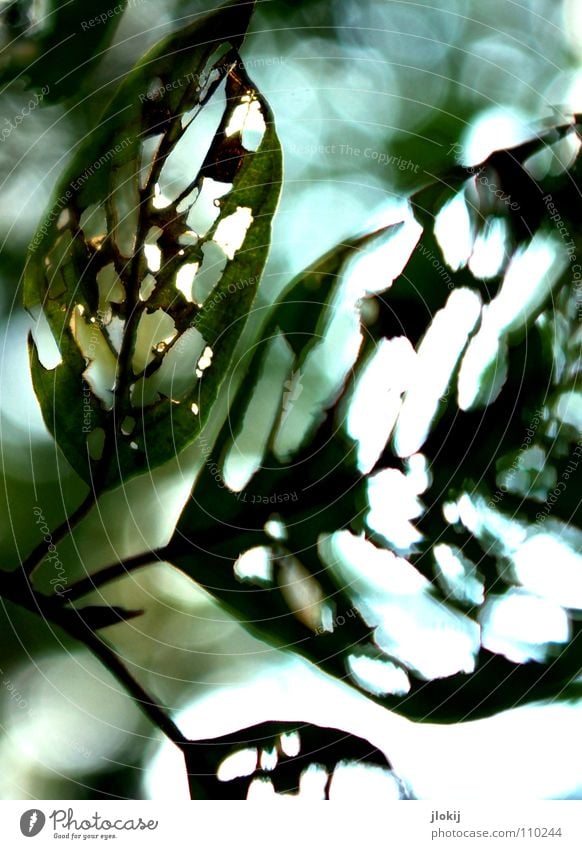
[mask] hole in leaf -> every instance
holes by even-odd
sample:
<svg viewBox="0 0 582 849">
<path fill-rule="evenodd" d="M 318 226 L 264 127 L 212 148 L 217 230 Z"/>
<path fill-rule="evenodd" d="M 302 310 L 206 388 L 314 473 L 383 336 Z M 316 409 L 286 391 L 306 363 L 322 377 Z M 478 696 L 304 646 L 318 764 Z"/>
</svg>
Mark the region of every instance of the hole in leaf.
<svg viewBox="0 0 582 849">
<path fill-rule="evenodd" d="M 116 375 L 116 357 L 111 349 L 101 328 L 94 317 L 87 321 L 85 315 L 85 311 L 82 305 L 78 304 L 72 312 L 70 326 L 72 334 L 88 364 L 83 376 L 90 386 L 93 392 L 102 402 L 106 409 L 111 409 L 113 404 L 113 391 Z"/>
<path fill-rule="evenodd" d="M 457 362 L 465 347 L 469 335 L 475 326 L 481 314 L 481 300 L 477 292 L 460 287 L 451 293 L 444 308 L 436 313 L 431 324 L 419 345 L 415 373 L 410 387 L 406 392 L 394 433 L 394 448 L 397 455 L 403 457 L 416 453 L 420 449 L 427 437 L 432 420 L 442 408 L 442 398 L 445 394 Z"/>
<path fill-rule="evenodd" d="M 234 566 L 234 574 L 240 581 L 266 585 L 273 583 L 273 566 L 269 548 L 265 546 L 260 546 L 248 550 L 238 557 Z"/>
<path fill-rule="evenodd" d="M 197 233 L 203 235 L 207 233 L 218 217 L 220 212 L 218 202 L 220 198 L 232 190 L 232 183 L 228 182 L 221 182 L 208 177 L 203 178 L 201 187 L 195 201 L 188 214 L 187 222 L 189 227 Z"/>
<path fill-rule="evenodd" d="M 157 283 L 156 279 L 150 272 L 144 276 L 140 286 L 139 296 L 140 300 L 144 302 L 148 300 L 153 293 L 156 287 Z"/>
<path fill-rule="evenodd" d="M 192 293 L 195 303 L 203 303 L 219 281 L 222 276 L 226 265 L 227 259 L 221 248 L 213 241 L 208 241 L 202 247 L 203 259 L 200 269 L 194 279 Z"/>
<path fill-rule="evenodd" d="M 251 775 L 256 770 L 258 753 L 256 748 L 246 748 L 233 753 L 225 758 L 220 765 L 217 774 L 218 780 L 224 782 Z"/>
<path fill-rule="evenodd" d="M 204 339 L 196 328 L 188 328 L 165 355 L 162 363 L 155 375 L 148 379 L 158 390 L 162 394 L 175 400 L 179 400 L 192 391 L 197 379 L 195 369 L 200 360 L 200 354 L 205 344 Z"/>
<path fill-rule="evenodd" d="M 55 368 L 63 362 L 62 356 L 44 311 L 39 306 L 32 311 L 34 321 L 31 330 L 36 347 L 38 357 L 42 365 L 46 369 L 51 370 Z"/>
<path fill-rule="evenodd" d="M 150 313 L 146 310 L 142 315 L 138 325 L 134 350 L 132 358 L 132 367 L 134 374 L 140 374 L 155 358 L 155 349 L 162 345 L 167 345 L 173 340 L 177 333 L 174 321 L 162 308 Z"/>
<path fill-rule="evenodd" d="M 474 605 L 481 605 L 484 600 L 484 583 L 478 576 L 476 567 L 469 559 L 465 557 L 460 549 L 442 543 L 434 546 L 433 551 L 436 567 L 437 579 L 444 592 L 462 603 Z"/>
<path fill-rule="evenodd" d="M 246 237 L 246 234 L 253 220 L 252 210 L 248 207 L 242 207 L 238 206 L 236 212 L 222 219 L 217 226 L 214 236 L 214 240 L 222 249 L 228 258 L 232 260 L 235 254 L 242 246 Z"/>
<path fill-rule="evenodd" d="M 184 296 L 187 301 L 191 303 L 194 303 L 193 292 L 193 283 L 200 265 L 197 261 L 196 263 L 186 263 L 180 267 L 176 275 L 176 287 Z"/>
<path fill-rule="evenodd" d="M 404 695 L 410 691 L 410 681 L 405 670 L 390 661 L 372 657 L 362 654 L 353 654 L 348 657 L 347 663 L 350 672 L 358 684 L 372 694 L 379 695 L 391 694 L 396 695 Z"/>
<path fill-rule="evenodd" d="M 71 215 L 70 210 L 65 208 L 61 212 L 57 220 L 57 229 L 61 230 L 68 226 L 72 223 L 72 219 Z"/>
<path fill-rule="evenodd" d="M 102 204 L 92 204 L 83 211 L 80 218 L 80 228 L 83 232 L 84 236 L 87 241 L 96 239 L 99 240 L 107 234 L 107 226 L 105 210 Z"/>
</svg>

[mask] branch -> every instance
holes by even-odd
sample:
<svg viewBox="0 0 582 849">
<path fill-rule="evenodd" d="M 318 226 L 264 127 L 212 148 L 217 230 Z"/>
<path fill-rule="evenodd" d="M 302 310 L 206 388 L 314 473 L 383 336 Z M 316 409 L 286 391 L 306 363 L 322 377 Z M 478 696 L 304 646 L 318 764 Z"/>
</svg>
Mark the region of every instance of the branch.
<svg viewBox="0 0 582 849">
<path fill-rule="evenodd" d="M 92 487 L 90 491 L 86 497 L 76 510 L 69 516 L 55 529 L 51 533 L 51 542 L 56 545 L 75 528 L 90 511 L 96 502 L 99 494 L 99 487 Z M 47 543 L 43 539 L 21 563 L 21 568 L 26 576 L 30 577 L 38 566 L 42 563 L 47 553 Z"/>
<path fill-rule="evenodd" d="M 133 677 L 116 652 L 93 631 L 89 624 L 83 620 L 82 610 L 63 609 L 59 599 L 42 595 L 34 591 L 26 574 L 21 571 L 10 573 L 0 573 L 0 593 L 2 597 L 48 620 L 85 645 L 121 683 L 151 722 L 163 732 L 184 753 L 189 742 L 163 708 Z"/>
<path fill-rule="evenodd" d="M 179 748 L 183 751 L 190 744 L 188 740 L 158 702 L 153 699 L 131 674 L 116 652 L 91 629 L 84 621 L 81 615 L 82 611 L 61 611 L 61 616 L 52 617 L 54 622 L 62 627 L 65 631 L 85 644 L 126 689 L 152 723 L 156 726 Z"/>
</svg>

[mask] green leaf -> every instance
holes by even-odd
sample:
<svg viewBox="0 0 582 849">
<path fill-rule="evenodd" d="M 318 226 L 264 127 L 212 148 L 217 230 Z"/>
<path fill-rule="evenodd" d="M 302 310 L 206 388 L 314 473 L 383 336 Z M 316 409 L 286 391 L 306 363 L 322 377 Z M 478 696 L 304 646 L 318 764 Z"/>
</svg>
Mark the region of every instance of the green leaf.
<svg viewBox="0 0 582 849">
<path fill-rule="evenodd" d="M 95 131 L 83 145 L 57 187 L 49 214 L 31 243 L 25 277 L 25 306 L 36 315 L 42 310 L 59 349 L 62 362 L 54 368 L 44 368 L 40 351 L 31 353 L 33 380 L 47 426 L 83 480 L 107 487 L 166 462 L 194 439 L 209 417 L 259 285 L 270 242 L 270 229 L 281 186 L 281 152 L 269 106 L 247 75 L 236 48 L 242 43 L 253 5 L 245 1 L 226 6 L 154 47 L 127 77 Z M 179 191 L 173 185 L 172 154 L 221 96 L 226 97 L 221 119 L 200 165 L 181 177 Z M 221 194 L 202 228 L 195 232 L 188 218 L 199 215 L 197 203 L 207 204 L 206 191 Z M 249 124 L 261 140 L 254 150 L 244 139 Z M 225 264 L 209 292 L 203 290 L 219 262 Z M 195 276 L 192 291 L 179 284 L 184 270 Z M 171 186 L 172 196 L 161 200 L 159 184 Z"/>
<path fill-rule="evenodd" d="M 484 391 L 489 368 L 476 375 L 474 399 L 462 405 L 459 393 L 465 363 L 490 311 L 508 294 L 507 260 L 493 281 L 492 293 L 465 261 L 445 282 L 435 264 L 447 261 L 429 224 L 402 274 L 380 298 L 385 310 L 365 322 L 366 337 L 332 395 L 323 399 L 291 451 L 282 451 L 277 439 L 286 422 L 290 376 L 299 373 L 328 335 L 341 301 L 343 271 L 355 248 L 373 245 L 390 231 L 343 244 L 298 276 L 273 309 L 258 341 L 244 361 L 244 378 L 214 446 L 202 443 L 205 463 L 171 541 L 158 555 L 197 581 L 254 634 L 279 648 L 292 650 L 391 710 L 417 720 L 453 722 L 487 715 L 523 703 L 570 694 L 580 668 L 574 645 L 578 631 L 565 599 L 562 612 L 571 624 L 572 638 L 557 644 L 541 639 L 522 663 L 501 647 L 494 652 L 485 635 L 490 607 L 511 597 L 535 596 L 512 565 L 512 551 L 498 529 L 516 521 L 525 540 L 539 532 L 534 515 L 550 486 L 532 471 L 526 482 L 496 498 L 495 491 L 515 459 L 531 445 L 543 449 L 557 476 L 571 475 L 578 434 L 564 423 L 563 392 L 571 390 L 577 370 L 576 292 L 567 288 L 571 274 L 559 274 L 559 257 L 552 263 L 553 285 L 525 292 L 516 314 L 499 327 L 496 356 L 506 363 L 494 391 Z M 358 465 L 358 450 L 347 419 L 353 393 L 379 345 L 404 342 L 417 367 L 403 394 L 383 451 L 367 475 Z M 413 490 L 418 509 L 407 522 L 418 534 L 417 541 L 406 545 L 373 521 L 371 487 L 379 475 L 387 475 L 393 486 L 410 475 L 412 459 L 424 462 L 424 488 Z M 414 655 L 410 632 L 394 626 L 416 610 L 426 633 L 416 636 L 416 644 L 454 626 L 469 649 L 451 670 L 425 671 Z M 233 492 L 226 486 L 228 465 L 249 432 L 261 436 L 250 454 L 248 477 Z M 441 398 L 425 375 L 438 333 L 439 351 L 450 351 Z M 430 400 L 425 431 L 417 433 L 415 419 L 402 413 L 419 383 Z M 510 252 L 516 258 L 551 233 L 543 219 L 528 239 L 514 242 Z M 577 509 L 575 488 L 568 485 L 550 520 Z M 546 529 L 574 549 L 580 538 L 576 528 L 557 529 L 550 523 Z M 443 336 L 443 316 L 453 300 L 467 308 Z M 386 505 L 378 503 L 375 511 L 392 521 L 399 498 L 390 492 Z M 565 201 L 572 174 L 568 171 L 552 189 Z M 352 547 L 352 563 L 335 546 L 339 530 Z M 399 572 L 418 589 L 400 591 L 393 576 Z M 370 418 L 385 414 L 374 398 L 369 407 Z M 456 564 L 452 572 L 443 565 L 443 549 Z M 536 433 L 524 447 L 528 428 Z M 288 358 L 276 361 L 282 348 Z"/>
</svg>

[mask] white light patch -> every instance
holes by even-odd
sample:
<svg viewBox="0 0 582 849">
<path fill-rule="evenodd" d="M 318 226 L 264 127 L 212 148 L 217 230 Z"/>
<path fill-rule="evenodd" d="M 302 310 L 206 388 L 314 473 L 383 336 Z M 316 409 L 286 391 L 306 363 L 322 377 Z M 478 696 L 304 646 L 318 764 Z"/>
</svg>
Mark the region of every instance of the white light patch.
<svg viewBox="0 0 582 849">
<path fill-rule="evenodd" d="M 544 303 L 561 274 L 566 264 L 565 256 L 558 254 L 554 245 L 546 236 L 537 234 L 527 248 L 515 254 L 509 266 L 502 286 L 497 296 L 483 308 L 481 325 L 469 344 L 460 367 L 458 379 L 458 401 L 460 409 L 467 410 L 479 404 L 488 404 L 497 397 L 505 379 L 506 367 L 505 335 L 521 328 Z"/>
<path fill-rule="evenodd" d="M 62 357 L 58 346 L 45 313 L 40 307 L 35 307 L 34 314 L 35 321 L 31 328 L 34 341 L 37 348 L 37 354 L 43 367 L 48 370 L 52 370 L 62 363 Z"/>
<path fill-rule="evenodd" d="M 132 366 L 134 374 L 140 374 L 154 358 L 153 350 L 162 343 L 170 343 L 177 333 L 173 319 L 162 308 L 150 313 L 146 311 L 142 314 L 138 326 L 135 345 L 132 360 Z"/>
<path fill-rule="evenodd" d="M 361 655 L 350 655 L 348 659 L 348 667 L 358 684 L 375 695 L 391 694 L 396 695 L 404 695 L 410 691 L 410 683 L 406 671 L 392 662 Z"/>
<path fill-rule="evenodd" d="M 343 801 L 347 804 L 352 804 L 355 799 L 365 799 L 367 804 L 378 804 L 384 806 L 388 802 L 401 800 L 403 791 L 393 773 L 376 765 L 359 763 L 350 763 L 340 762 L 334 771 L 330 792 L 330 800 L 335 802 Z"/>
<path fill-rule="evenodd" d="M 273 570 L 272 561 L 267 547 L 263 546 L 258 546 L 248 550 L 239 556 L 234 565 L 234 573 L 237 578 L 242 581 L 269 583 L 273 582 Z"/>
<path fill-rule="evenodd" d="M 234 109 L 230 121 L 225 130 L 225 135 L 229 137 L 237 133 L 240 134 L 245 127 L 250 125 L 258 131 L 264 131 L 265 125 L 258 100 L 252 99 L 252 95 L 248 94 L 241 97 L 241 104 Z"/>
<path fill-rule="evenodd" d="M 265 749 L 261 752 L 260 759 L 260 765 L 261 769 L 267 771 L 271 771 L 275 769 L 277 765 L 278 761 L 278 754 L 275 748 L 269 750 Z"/>
<path fill-rule="evenodd" d="M 578 391 L 566 391 L 559 394 L 553 406 L 552 412 L 563 424 L 568 424 L 577 429 L 578 433 L 582 433 L 582 394 Z"/>
<path fill-rule="evenodd" d="M 355 256 L 346 269 L 346 296 L 355 301 L 367 295 L 385 292 L 405 268 L 422 232 L 422 228 L 412 216 L 409 208 L 400 205 L 389 210 L 391 217 L 396 218 L 394 232 L 383 235 L 368 248 Z M 387 221 L 381 221 L 378 226 L 387 226 Z M 402 222 L 403 226 L 398 226 Z"/>
<path fill-rule="evenodd" d="M 406 469 L 406 475 L 412 492 L 418 495 L 422 494 L 428 489 L 432 482 L 432 476 L 427 459 L 423 454 L 414 454 L 407 459 L 405 463 Z"/>
<path fill-rule="evenodd" d="M 582 556 L 556 536 L 545 533 L 530 536 L 515 552 L 512 558 L 517 580 L 529 591 L 558 604 L 571 609 L 582 609 Z"/>
<path fill-rule="evenodd" d="M 469 263 L 469 269 L 476 278 L 486 280 L 490 279 L 499 274 L 505 262 L 507 251 L 507 225 L 503 219 L 495 219 L 487 224 L 486 230 L 477 236 Z"/>
<path fill-rule="evenodd" d="M 222 249 L 227 258 L 232 260 L 236 252 L 240 249 L 244 242 L 248 230 L 253 220 L 252 211 L 250 207 L 242 207 L 238 206 L 236 212 L 219 221 L 213 239 Z"/>
<path fill-rule="evenodd" d="M 71 218 L 69 210 L 65 208 L 61 212 L 57 220 L 57 229 L 61 230 L 68 226 L 71 222 Z"/>
<path fill-rule="evenodd" d="M 184 296 L 188 302 L 194 302 L 193 293 L 193 282 L 199 268 L 200 262 L 194 263 L 186 263 L 179 268 L 176 277 L 176 287 Z"/>
<path fill-rule="evenodd" d="M 176 400 L 180 399 L 193 389 L 196 381 L 196 367 L 205 346 L 205 340 L 197 329 L 192 327 L 183 332 L 172 348 L 166 353 L 158 370 L 148 380 L 155 389 L 164 395 Z"/>
<path fill-rule="evenodd" d="M 247 795 L 247 800 L 252 801 L 259 801 L 259 802 L 272 799 L 277 795 L 273 785 L 269 779 L 262 777 L 256 777 L 251 783 Z"/>
<path fill-rule="evenodd" d="M 445 204 L 436 217 L 434 229 L 435 236 L 448 266 L 453 270 L 457 270 L 467 264 L 473 248 L 473 236 L 469 214 L 463 194 L 459 193 Z"/>
<path fill-rule="evenodd" d="M 319 549 L 322 558 L 355 599 L 363 617 L 370 627 L 376 627 L 375 640 L 378 646 L 392 656 L 427 679 L 450 676 L 460 672 L 472 672 L 475 667 L 475 656 L 480 647 L 479 626 L 467 617 L 435 599 L 432 593 L 432 584 L 407 561 L 384 549 L 378 548 L 364 538 L 355 536 L 350 531 L 339 531 L 332 535 L 320 538 Z"/>
<path fill-rule="evenodd" d="M 439 544 L 432 548 L 437 567 L 437 577 L 445 593 L 461 602 L 474 605 L 481 605 L 484 600 L 484 583 L 477 577 L 475 565 L 465 557 L 460 549 L 444 544 Z"/>
<path fill-rule="evenodd" d="M 281 750 L 289 759 L 297 756 L 301 749 L 301 742 L 299 733 L 295 731 L 283 733 L 280 737 Z"/>
<path fill-rule="evenodd" d="M 122 757 L 131 737 L 141 727 L 139 713 L 119 687 L 113 676 L 85 650 L 63 655 L 43 655 L 32 663 L 10 670 L 10 677 L 4 675 L 0 701 L 6 737 L 17 747 L 20 763 L 46 775 L 55 772 L 76 777 L 103 770 L 112 758 Z"/>
<path fill-rule="evenodd" d="M 213 351 L 210 347 L 206 346 L 201 357 L 198 362 L 197 367 L 200 371 L 203 371 L 210 367 L 212 363 Z"/>
<path fill-rule="evenodd" d="M 368 478 L 368 499 L 370 507 L 366 520 L 369 527 L 382 535 L 392 546 L 401 551 L 406 551 L 422 539 L 422 535 L 410 520 L 419 517 L 423 511 L 423 507 L 417 496 L 414 483 L 398 469 L 385 469 Z"/>
<path fill-rule="evenodd" d="M 248 150 L 255 150 L 266 130 L 266 126 L 259 101 L 251 95 L 246 95 L 241 99 L 242 103 L 238 106 L 234 110 L 229 123 L 225 130 L 225 136 L 230 137 L 238 133 L 242 135 L 242 142 L 244 147 Z"/>
<path fill-rule="evenodd" d="M 287 537 L 287 530 L 284 522 L 278 519 L 269 519 L 265 524 L 264 528 L 266 533 L 272 538 L 281 541 L 285 540 Z"/>
<path fill-rule="evenodd" d="M 157 245 L 147 244 L 143 248 L 149 270 L 154 273 L 160 271 L 162 254 L 160 249 Z"/>
<path fill-rule="evenodd" d="M 510 332 L 523 326 L 533 313 L 537 311 L 551 293 L 553 287 L 561 275 L 567 264 L 566 259 L 556 248 L 556 243 L 543 234 L 537 234 L 527 248 L 516 253 L 509 266 L 499 294 L 491 302 L 491 314 L 489 321 L 501 331 Z"/>
<path fill-rule="evenodd" d="M 323 800 L 325 797 L 325 787 L 328 777 L 328 773 L 324 768 L 317 764 L 310 764 L 301 774 L 299 786 L 299 793 L 303 800 Z"/>
<path fill-rule="evenodd" d="M 567 613 L 563 608 L 553 602 L 537 597 L 519 589 L 511 589 L 502 596 L 489 598 L 481 610 L 479 618 L 482 628 L 482 646 L 493 653 L 502 654 L 514 663 L 522 663 L 531 660 L 544 661 L 547 657 L 547 644 L 566 644 L 570 638 L 570 625 Z"/>
<path fill-rule="evenodd" d="M 531 125 L 528 117 L 521 115 L 514 107 L 510 110 L 495 107 L 480 113 L 467 134 L 464 144 L 464 154 L 462 158 L 463 163 L 469 165 L 482 163 L 493 151 L 511 147 L 531 138 Z"/>
<path fill-rule="evenodd" d="M 156 285 L 156 278 L 152 274 L 148 273 L 144 277 L 140 286 L 139 299 L 143 302 L 147 301 L 153 293 L 155 289 Z"/>
<path fill-rule="evenodd" d="M 358 441 L 358 462 L 361 470 L 366 473 L 371 470 L 382 452 L 392 432 L 402 404 L 402 393 L 410 386 L 417 355 L 409 340 L 405 336 L 388 340 L 383 338 L 360 377 L 349 406 L 348 421 L 348 432 L 352 438 Z"/>
<path fill-rule="evenodd" d="M 252 774 L 255 770 L 257 766 L 257 750 L 253 748 L 248 748 L 241 751 L 236 752 L 226 757 L 221 763 L 217 772 L 217 777 L 219 781 L 226 782 L 240 777 L 244 777 Z"/>
<path fill-rule="evenodd" d="M 106 409 L 111 409 L 113 405 L 113 388 L 115 383 L 117 362 L 116 358 L 108 344 L 100 327 L 95 320 L 87 322 L 82 305 L 77 305 L 73 311 L 70 324 L 73 335 L 80 349 L 88 364 L 83 376 L 90 386 L 93 392 L 102 402 Z"/>
<path fill-rule="evenodd" d="M 398 456 L 405 457 L 417 452 L 422 446 L 428 434 L 431 423 L 439 408 L 457 362 L 466 345 L 468 337 L 478 321 L 481 311 L 481 299 L 477 293 L 464 288 L 452 291 L 445 307 L 437 312 L 418 349 L 416 372 L 410 388 L 406 393 L 394 433 L 394 447 Z"/>
<path fill-rule="evenodd" d="M 168 207 L 173 203 L 172 199 L 163 194 L 161 191 L 159 184 L 156 183 L 154 187 L 154 196 L 152 200 L 152 205 L 154 209 L 163 209 Z"/>
</svg>

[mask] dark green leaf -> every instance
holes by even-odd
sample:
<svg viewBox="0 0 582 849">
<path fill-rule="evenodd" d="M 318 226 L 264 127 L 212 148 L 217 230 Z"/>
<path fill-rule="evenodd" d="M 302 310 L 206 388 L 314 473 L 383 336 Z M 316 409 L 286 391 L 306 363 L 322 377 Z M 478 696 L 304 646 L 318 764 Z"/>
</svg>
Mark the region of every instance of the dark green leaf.
<svg viewBox="0 0 582 849">
<path fill-rule="evenodd" d="M 253 4 L 243 2 L 223 7 L 152 49 L 127 78 L 94 133 L 88 138 L 59 184 L 50 213 L 31 244 L 25 279 L 25 305 L 33 312 L 43 309 L 63 360 L 55 369 L 44 368 L 39 355 L 32 350 L 33 382 L 48 427 L 78 473 L 88 482 L 106 487 L 167 461 L 194 439 L 210 414 L 258 287 L 269 247 L 271 221 L 278 199 L 281 180 L 281 153 L 269 107 L 248 77 L 236 49 L 244 36 Z M 162 205 L 156 199 L 171 155 L 208 103 L 223 89 L 226 97 L 222 118 L 201 166 L 184 176 L 182 189 Z M 177 284 L 179 272 L 196 265 L 201 275 L 208 271 L 206 249 L 219 250 L 225 266 L 211 291 L 195 298 Z M 193 231 L 187 217 L 205 190 L 219 184 L 228 190 L 216 204 L 214 218 L 201 234 Z M 242 111 L 260 123 L 262 139 L 254 151 L 243 145 Z M 236 217 L 244 219 L 239 243 L 229 246 L 225 229 Z M 159 271 L 146 254 L 149 248 L 159 257 Z"/>
<path fill-rule="evenodd" d="M 307 769 L 316 766 L 322 771 L 322 798 L 333 798 L 333 776 L 338 766 L 357 766 L 363 769 L 374 767 L 388 773 L 392 769 L 384 754 L 362 738 L 331 728 L 288 722 L 266 722 L 217 738 L 191 742 L 186 756 L 191 798 L 224 799 L 246 799 L 250 784 L 257 780 L 269 782 L 277 794 L 299 794 L 301 778 Z M 244 770 L 242 775 L 229 780 L 217 778 L 221 764 L 227 757 L 245 751 L 253 753 L 255 764 Z M 399 781 L 395 778 L 402 798 L 409 798 Z"/>
</svg>

